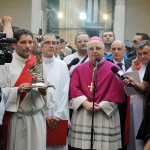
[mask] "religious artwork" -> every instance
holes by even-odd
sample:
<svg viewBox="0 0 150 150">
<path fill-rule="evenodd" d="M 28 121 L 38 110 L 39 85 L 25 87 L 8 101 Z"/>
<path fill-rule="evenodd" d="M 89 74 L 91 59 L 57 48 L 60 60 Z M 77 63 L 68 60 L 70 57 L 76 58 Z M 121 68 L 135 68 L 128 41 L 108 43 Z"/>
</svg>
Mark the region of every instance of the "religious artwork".
<svg viewBox="0 0 150 150">
<path fill-rule="evenodd" d="M 42 51 L 42 43 L 43 41 L 42 30 L 43 29 L 39 28 L 39 32 L 37 37 L 36 38 L 37 42 L 36 49 L 37 50 L 33 51 L 33 55 L 35 55 L 36 59 L 35 65 L 28 70 L 29 72 L 32 76 L 32 86 L 38 87 L 36 86 L 42 87 L 46 86 L 45 83 L 43 76 L 43 66 Z"/>
<path fill-rule="evenodd" d="M 51 87 L 55 89 L 56 88 L 52 85 L 47 84 L 45 80 L 44 81 L 43 72 L 43 64 L 42 49 L 43 37 L 42 33 L 42 29 L 40 28 L 39 27 L 39 32 L 37 38 L 36 36 L 37 43 L 36 47 L 37 46 L 35 51 L 33 51 L 33 55 L 37 58 L 36 59 L 35 65 L 28 69 L 29 72 L 32 76 L 32 84 L 31 88 L 45 88 L 45 89 L 49 87 Z"/>
<path fill-rule="evenodd" d="M 42 54 L 40 48 L 41 47 L 37 48 L 37 50 L 34 55 L 35 55 L 36 59 L 35 65 L 28 70 L 32 76 L 32 86 L 43 86 L 41 87 L 46 86 L 44 81 L 43 74 L 43 67 Z"/>
</svg>

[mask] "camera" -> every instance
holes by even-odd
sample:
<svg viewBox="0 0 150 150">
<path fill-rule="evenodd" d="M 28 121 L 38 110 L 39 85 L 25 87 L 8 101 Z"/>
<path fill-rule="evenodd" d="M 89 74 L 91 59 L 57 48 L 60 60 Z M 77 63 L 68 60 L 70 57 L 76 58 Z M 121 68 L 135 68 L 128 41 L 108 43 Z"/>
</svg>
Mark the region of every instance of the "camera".
<svg viewBox="0 0 150 150">
<path fill-rule="evenodd" d="M 12 60 L 12 54 L 13 50 L 10 44 L 11 43 L 15 43 L 18 41 L 14 38 L 6 38 L 6 33 L 0 32 L 0 65 L 4 65 L 6 63 L 10 63 Z"/>
</svg>

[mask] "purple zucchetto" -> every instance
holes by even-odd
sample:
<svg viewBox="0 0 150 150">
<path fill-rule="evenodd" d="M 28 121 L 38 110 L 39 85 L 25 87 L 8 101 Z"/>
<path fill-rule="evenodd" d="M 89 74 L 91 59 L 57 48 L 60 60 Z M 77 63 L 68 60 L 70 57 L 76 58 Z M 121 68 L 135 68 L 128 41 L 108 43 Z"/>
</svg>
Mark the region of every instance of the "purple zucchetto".
<svg viewBox="0 0 150 150">
<path fill-rule="evenodd" d="M 97 36 L 94 36 L 90 38 L 89 41 L 91 41 L 95 40 L 103 42 L 101 38 Z"/>
</svg>

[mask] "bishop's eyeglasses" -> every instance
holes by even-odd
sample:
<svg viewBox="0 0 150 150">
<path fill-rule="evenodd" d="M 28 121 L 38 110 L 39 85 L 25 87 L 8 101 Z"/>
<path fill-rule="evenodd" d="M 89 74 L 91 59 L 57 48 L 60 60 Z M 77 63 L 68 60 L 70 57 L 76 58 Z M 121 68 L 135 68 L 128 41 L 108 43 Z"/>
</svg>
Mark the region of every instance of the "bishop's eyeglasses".
<svg viewBox="0 0 150 150">
<path fill-rule="evenodd" d="M 105 48 L 101 47 L 91 47 L 90 49 L 89 47 L 89 51 L 95 51 L 93 50 L 99 51 Z"/>
</svg>

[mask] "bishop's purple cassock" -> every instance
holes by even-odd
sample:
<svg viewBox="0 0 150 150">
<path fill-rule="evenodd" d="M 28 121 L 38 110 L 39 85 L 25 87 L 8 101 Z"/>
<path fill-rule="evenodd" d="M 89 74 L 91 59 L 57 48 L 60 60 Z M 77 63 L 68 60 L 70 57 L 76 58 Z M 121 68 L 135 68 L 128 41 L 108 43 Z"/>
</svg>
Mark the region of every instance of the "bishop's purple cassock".
<svg viewBox="0 0 150 150">
<path fill-rule="evenodd" d="M 117 68 L 118 66 L 106 60 L 105 60 L 98 66 L 97 71 L 96 81 L 97 87 L 97 91 L 95 95 L 95 101 L 96 103 L 100 103 L 102 101 L 108 101 L 112 102 L 121 103 L 123 102 L 125 98 L 124 95 L 124 86 L 121 80 L 118 80 L 115 76 L 115 74 L 111 71 L 111 67 L 115 65 Z M 93 96 L 93 81 L 92 79 L 93 67 L 90 61 L 80 65 L 75 69 L 71 78 L 70 85 L 70 99 L 85 95 L 87 97 L 88 101 L 92 102 Z"/>
</svg>

